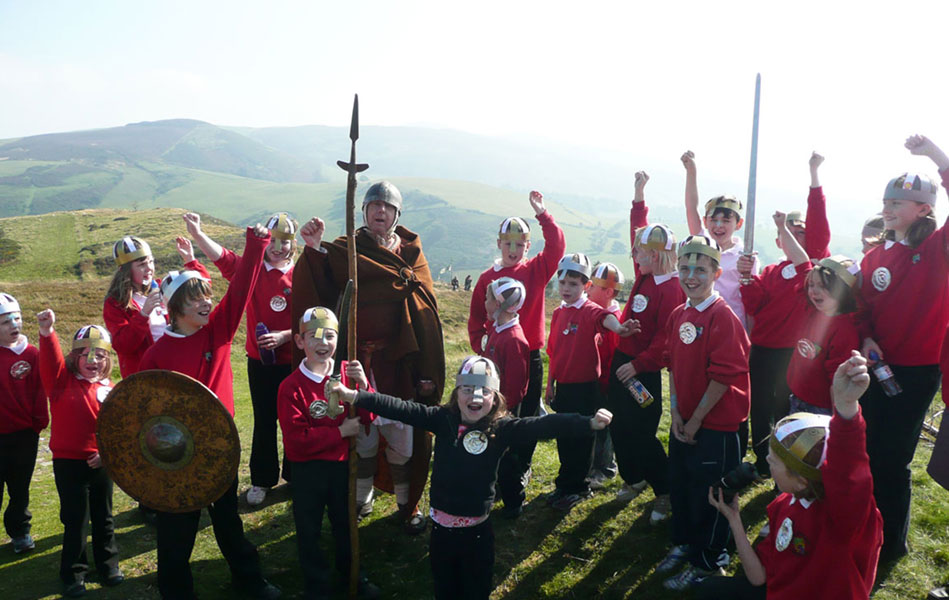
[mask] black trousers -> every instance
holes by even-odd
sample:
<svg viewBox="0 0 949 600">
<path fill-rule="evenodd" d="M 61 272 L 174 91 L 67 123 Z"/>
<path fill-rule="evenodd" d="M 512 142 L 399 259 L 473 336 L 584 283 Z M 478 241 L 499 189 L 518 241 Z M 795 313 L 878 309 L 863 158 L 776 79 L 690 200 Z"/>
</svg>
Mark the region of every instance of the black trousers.
<svg viewBox="0 0 949 600">
<path fill-rule="evenodd" d="M 732 577 L 718 576 L 709 577 L 698 586 L 695 595 L 699 600 L 766 600 L 766 585 L 756 586 L 752 585 L 744 575 L 740 574 Z"/>
<path fill-rule="evenodd" d="M 536 445 L 536 439 L 514 441 L 502 457 L 498 469 L 498 494 L 506 507 L 521 506 L 526 498 L 525 486 L 527 473 L 531 467 L 532 458 Z M 517 407 L 516 416 L 521 417 L 537 416 L 539 408 L 543 375 L 542 361 L 539 349 L 530 352 L 528 389 L 525 396 Z"/>
<path fill-rule="evenodd" d="M 556 488 L 567 494 L 584 494 L 590 491 L 587 478 L 593 459 L 594 437 L 590 436 L 571 436 L 557 437 L 557 447 L 560 464 L 558 475 L 555 480 Z M 559 413 L 576 413 L 587 416 L 593 416 L 600 403 L 598 381 L 578 383 L 557 383 L 555 396 L 552 407 Z"/>
<path fill-rule="evenodd" d="M 30 484 L 36 461 L 38 445 L 38 434 L 30 429 L 0 435 L 0 506 L 2 506 L 4 486 L 10 498 L 3 516 L 3 521 L 6 532 L 13 539 L 30 533 L 32 515 L 28 508 Z"/>
<path fill-rule="evenodd" d="M 436 600 L 487 600 L 493 588 L 492 581 L 492 574 L 494 563 L 494 535 L 490 518 L 484 522 L 473 527 L 453 528 L 445 528 L 433 522 L 430 540 L 430 559 L 434 584 L 434 593 Z"/>
<path fill-rule="evenodd" d="M 694 566 L 711 571 L 719 566 L 731 537 L 729 525 L 724 516 L 708 502 L 708 488 L 739 464 L 739 440 L 736 432 L 725 432 L 700 428 L 695 437 L 696 444 L 685 444 L 670 435 L 669 452 L 673 545 L 689 545 L 689 560 Z"/>
<path fill-rule="evenodd" d="M 157 512 L 158 585 L 161 596 L 164 600 L 190 600 L 193 595 L 193 578 L 189 563 L 198 530 L 201 510 L 184 513 Z M 261 581 L 262 577 L 257 550 L 244 536 L 243 525 L 238 513 L 237 478 L 223 496 L 207 507 L 218 546 L 229 566 L 235 583 L 253 586 Z"/>
<path fill-rule="evenodd" d="M 875 378 L 871 377 L 870 387 L 860 400 L 867 427 L 867 448 L 874 485 L 874 495 L 883 520 L 884 540 L 880 560 L 899 557 L 907 552 L 906 541 L 910 522 L 911 480 L 910 464 L 915 453 L 923 421 L 940 383 L 940 373 L 937 365 L 906 367 L 889 365 L 902 389 L 902 393 L 895 397 L 887 397 Z"/>
<path fill-rule="evenodd" d="M 277 435 L 277 411 L 276 402 L 279 385 L 292 371 L 291 365 L 265 365 L 259 360 L 247 357 L 248 382 L 254 415 L 254 422 L 251 455 L 249 464 L 252 485 L 267 488 L 273 487 L 280 481 L 280 464 L 278 460 Z M 284 478 L 289 481 L 286 458 L 283 462 Z"/>
<path fill-rule="evenodd" d="M 794 352 L 794 348 L 784 348 L 774 349 L 752 344 L 749 359 L 751 394 L 750 421 L 752 445 L 756 455 L 756 468 L 760 474 L 766 475 L 771 472 L 766 460 L 768 452 L 767 438 L 770 434 L 774 423 L 789 414 L 789 401 L 790 391 L 787 380 L 787 374 L 790 360 Z M 746 454 L 748 421 L 744 421 L 740 427 L 739 431 L 742 458 Z"/>
<path fill-rule="evenodd" d="M 320 548 L 320 541 L 324 510 L 328 512 L 335 548 L 335 566 L 343 582 L 348 581 L 351 562 L 351 547 L 348 523 L 348 462 L 314 460 L 303 462 L 291 461 L 295 479 L 291 487 L 292 505 L 299 559 L 304 578 L 305 597 L 319 597 L 330 593 L 329 563 Z"/>
<path fill-rule="evenodd" d="M 92 469 L 83 459 L 53 459 L 53 465 L 55 482 L 60 501 L 60 519 L 64 527 L 60 572 L 61 581 L 66 585 L 84 580 L 89 570 L 87 551 L 87 528 L 90 520 L 94 561 L 99 574 L 104 578 L 118 571 L 118 550 L 115 538 L 112 511 L 112 498 L 113 484 L 105 468 Z"/>
<path fill-rule="evenodd" d="M 620 475 L 627 484 L 634 484 L 646 480 L 657 495 L 669 493 L 669 473 L 668 460 L 663 445 L 656 436 L 662 413 L 662 383 L 661 372 L 639 373 L 636 377 L 654 397 L 653 403 L 644 408 L 637 403 L 616 376 L 616 369 L 632 360 L 629 355 L 616 351 L 613 359 L 606 404 L 606 408 L 613 413 L 613 419 L 609 427 Z"/>
</svg>

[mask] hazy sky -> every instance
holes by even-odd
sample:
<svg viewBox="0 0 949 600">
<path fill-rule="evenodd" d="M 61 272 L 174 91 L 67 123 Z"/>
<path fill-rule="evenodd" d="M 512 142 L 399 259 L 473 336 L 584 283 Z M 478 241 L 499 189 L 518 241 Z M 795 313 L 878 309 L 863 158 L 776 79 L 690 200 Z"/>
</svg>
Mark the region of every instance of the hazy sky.
<svg viewBox="0 0 949 600">
<path fill-rule="evenodd" d="M 743 182 L 747 176 L 754 75 L 760 71 L 763 79 L 759 179 L 762 188 L 802 190 L 807 184 L 807 157 L 816 148 L 828 157 L 823 176 L 831 202 L 847 203 L 860 220 L 877 207 L 886 180 L 908 169 L 936 170 L 901 149 L 905 135 L 921 131 L 949 149 L 948 86 L 941 74 L 948 53 L 942 32 L 949 21 L 949 2 L 649 2 L 476 2 L 194 2 L 0 2 L 0 138 L 181 117 L 227 125 L 347 124 L 353 92 L 360 93 L 362 123 L 380 125 L 429 125 L 503 136 L 541 136 L 609 151 L 617 162 L 630 161 L 630 169 L 678 169 L 678 155 L 688 147 L 698 154 L 702 197 L 718 192 L 701 186 L 703 174 Z"/>
</svg>

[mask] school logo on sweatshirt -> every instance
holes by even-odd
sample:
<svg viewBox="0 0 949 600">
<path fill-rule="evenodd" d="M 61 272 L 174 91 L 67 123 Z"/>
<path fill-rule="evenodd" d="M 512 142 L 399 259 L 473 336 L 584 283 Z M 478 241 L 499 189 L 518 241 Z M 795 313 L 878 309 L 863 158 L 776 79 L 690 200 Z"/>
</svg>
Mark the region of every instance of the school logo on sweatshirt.
<svg viewBox="0 0 949 600">
<path fill-rule="evenodd" d="M 871 278 L 872 284 L 877 291 L 882 292 L 886 290 L 890 284 L 891 280 L 891 272 L 885 267 L 879 267 L 873 271 Z"/>
<path fill-rule="evenodd" d="M 679 336 L 681 341 L 686 344 L 692 344 L 698 336 L 698 331 L 695 325 L 690 322 L 684 322 L 679 329 Z"/>
<path fill-rule="evenodd" d="M 793 279 L 795 277 L 797 272 L 794 264 L 788 264 L 782 269 L 781 273 L 783 278 L 787 280 Z"/>
<path fill-rule="evenodd" d="M 487 435 L 483 431 L 477 430 L 471 430 L 466 433 L 463 439 L 463 446 L 467 452 L 474 455 L 478 455 L 482 453 L 486 450 L 488 443 Z"/>
<path fill-rule="evenodd" d="M 312 418 L 317 419 L 324 417 L 327 414 L 328 406 L 327 402 L 322 400 L 316 400 L 309 405 L 309 413 Z"/>
<path fill-rule="evenodd" d="M 803 338 L 797 341 L 797 349 L 800 355 L 806 359 L 812 360 L 819 354 L 821 347 L 810 340 Z"/>
<path fill-rule="evenodd" d="M 9 373 L 15 379 L 20 380 L 25 378 L 31 371 L 31 365 L 27 361 L 21 360 L 14 363 L 11 367 Z"/>
<path fill-rule="evenodd" d="M 778 551 L 782 552 L 788 548 L 793 538 L 793 523 L 789 516 L 783 521 L 775 538 L 775 546 Z"/>
<path fill-rule="evenodd" d="M 287 305 L 287 301 L 284 297 L 280 295 L 276 295 L 271 298 L 270 303 L 270 308 L 275 312 L 281 312 L 286 309 Z"/>
<path fill-rule="evenodd" d="M 640 313 L 644 311 L 648 305 L 649 298 L 644 295 L 640 294 L 636 294 L 633 299 L 632 308 L 632 312 Z"/>
</svg>

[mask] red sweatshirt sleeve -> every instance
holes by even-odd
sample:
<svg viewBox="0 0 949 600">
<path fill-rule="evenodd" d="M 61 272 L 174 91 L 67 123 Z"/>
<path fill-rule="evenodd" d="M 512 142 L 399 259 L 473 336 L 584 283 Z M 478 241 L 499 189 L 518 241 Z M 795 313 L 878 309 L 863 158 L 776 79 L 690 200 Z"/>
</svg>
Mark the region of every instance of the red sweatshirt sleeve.
<svg viewBox="0 0 949 600">
<path fill-rule="evenodd" d="M 869 466 L 869 460 L 866 450 L 866 426 L 861 409 L 853 419 L 847 420 L 835 414 L 831 419 L 826 461 L 822 469 L 822 480 L 825 490 L 825 501 L 828 512 L 834 516 L 825 521 L 836 530 L 835 535 L 848 539 L 862 533 L 863 525 L 868 522 L 869 513 L 875 509 L 872 478 Z"/>
<path fill-rule="evenodd" d="M 40 336 L 40 354 L 39 358 L 41 379 L 47 396 L 51 402 L 58 399 L 59 395 L 53 393 L 61 383 L 62 378 L 68 374 L 66 368 L 65 362 L 58 338 L 54 329 L 49 336 Z"/>
<path fill-rule="evenodd" d="M 722 311 L 712 323 L 709 339 L 718 342 L 709 348 L 709 364 L 707 368 L 707 373 L 709 378 L 722 384 L 733 385 L 740 382 L 742 378 L 746 377 L 749 370 L 748 359 L 749 343 L 746 332 L 737 318 L 724 318 L 729 316 Z"/>
<path fill-rule="evenodd" d="M 251 228 L 247 228 L 245 251 L 234 277 L 231 281 L 227 291 L 216 309 L 212 312 L 208 326 L 216 332 L 220 332 L 228 339 L 233 339 L 240 324 L 251 292 L 255 285 L 262 263 L 263 254 L 271 237 L 258 238 Z"/>
<path fill-rule="evenodd" d="M 537 216 L 542 229 L 545 245 L 544 249 L 537 255 L 535 263 L 544 265 L 544 274 L 547 281 L 556 273 L 557 266 L 564 255 L 566 247 L 565 238 L 563 231 L 555 222 L 549 210 Z M 482 304 L 484 297 L 482 294 Z"/>
<path fill-rule="evenodd" d="M 636 356 L 632 363 L 638 373 L 656 372 L 668 366 L 668 357 L 667 338 L 670 327 L 662 325 L 669 323 L 670 314 L 683 302 L 677 293 L 663 293 L 660 297 L 660 302 L 657 314 L 656 321 L 659 325 L 656 330 L 651 341 L 645 350 Z M 677 279 L 675 285 L 678 286 Z"/>
<path fill-rule="evenodd" d="M 647 225 L 648 225 L 648 208 L 645 202 L 633 202 L 630 212 L 630 247 L 632 248 L 635 244 L 635 236 L 636 230 Z"/>
<path fill-rule="evenodd" d="M 288 454 L 298 456 L 306 456 L 318 454 L 339 444 L 342 439 L 337 423 L 327 420 L 329 425 L 311 426 L 309 418 L 307 400 L 300 389 L 293 386 L 290 379 L 286 379 L 279 388 L 277 401 L 278 417 L 283 433 L 284 444 L 287 448 Z"/>
<path fill-rule="evenodd" d="M 939 237 L 943 252 L 944 258 L 949 262 L 949 217 L 943 225 L 936 233 Z M 942 184 L 945 190 L 949 193 L 949 169 L 948 169 L 939 173 L 942 179 Z"/>
<path fill-rule="evenodd" d="M 148 318 L 142 315 L 140 311 L 129 311 L 119 306 L 113 298 L 106 298 L 103 310 L 103 321 L 112 338 L 112 345 L 117 354 L 129 354 L 139 351 L 146 339 L 151 337 Z"/>
<path fill-rule="evenodd" d="M 761 275 L 753 275 L 750 283 L 740 285 L 739 292 L 742 303 L 745 309 L 746 315 L 753 316 L 757 314 L 768 297 L 767 291 L 763 280 L 764 274 L 769 269 L 770 264 Z"/>
<path fill-rule="evenodd" d="M 561 308 L 555 309 L 551 318 L 550 330 L 548 334 L 548 341 L 546 347 L 546 352 L 549 357 L 554 357 L 556 350 L 556 340 L 557 336 L 553 334 L 558 330 L 558 323 L 559 317 L 562 312 Z"/>
<path fill-rule="evenodd" d="M 487 319 L 485 304 L 486 294 L 488 283 L 488 272 L 484 272 L 478 279 L 471 297 L 468 324 L 467 324 L 470 346 L 475 353 L 480 355 L 483 351 L 482 346 L 482 340 L 487 331 L 486 325 Z"/>
<path fill-rule="evenodd" d="M 830 256 L 829 249 L 831 234 L 826 212 L 826 201 L 821 187 L 810 188 L 807 201 L 805 243 L 805 250 L 811 259 L 821 259 Z"/>
<path fill-rule="evenodd" d="M 219 270 L 223 278 L 230 282 L 236 274 L 240 260 L 240 256 L 237 255 L 232 251 L 222 247 L 223 251 L 220 258 L 213 263 Z"/>
</svg>

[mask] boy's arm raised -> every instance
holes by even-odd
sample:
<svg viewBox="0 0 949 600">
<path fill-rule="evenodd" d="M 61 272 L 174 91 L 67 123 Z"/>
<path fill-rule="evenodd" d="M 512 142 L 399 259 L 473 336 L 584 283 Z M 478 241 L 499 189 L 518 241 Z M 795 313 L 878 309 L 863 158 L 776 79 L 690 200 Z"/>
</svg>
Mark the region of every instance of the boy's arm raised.
<svg viewBox="0 0 949 600">
<path fill-rule="evenodd" d="M 783 248 L 788 259 L 796 266 L 809 262 L 809 259 L 807 254 L 787 227 L 786 221 L 787 217 L 786 213 L 776 211 L 772 217 L 777 228 L 779 237 Z"/>
<path fill-rule="evenodd" d="M 219 304 L 213 311 L 210 318 L 209 327 L 223 328 L 224 334 L 228 339 L 232 339 L 240 325 L 247 302 L 256 283 L 262 264 L 263 255 L 270 238 L 269 231 L 259 224 L 254 227 L 247 227 L 244 253 L 241 259 L 234 277 Z"/>
<path fill-rule="evenodd" d="M 826 212 L 826 200 L 819 180 L 818 171 L 819 166 L 823 163 L 825 158 L 814 151 L 809 161 L 809 166 L 811 177 L 811 184 L 807 201 L 805 243 L 805 249 L 809 257 L 819 259 L 829 257 L 830 230 Z"/>
<path fill-rule="evenodd" d="M 529 200 L 542 229 L 545 244 L 543 249 L 537 256 L 537 262 L 544 265 L 544 271 L 547 281 L 556 271 L 557 265 L 563 256 L 566 248 L 565 237 L 562 229 L 554 222 L 553 218 L 545 206 L 542 193 L 533 190 L 529 195 Z"/>
<path fill-rule="evenodd" d="M 697 187 L 697 178 L 695 156 L 692 151 L 687 151 L 680 157 L 686 171 L 685 206 L 687 221 L 691 236 L 700 234 L 703 228 L 701 216 L 699 212 L 699 197 Z"/>
</svg>

